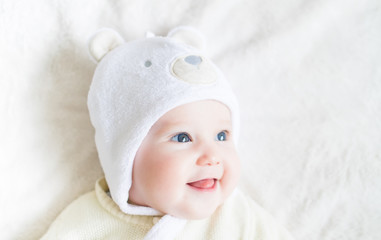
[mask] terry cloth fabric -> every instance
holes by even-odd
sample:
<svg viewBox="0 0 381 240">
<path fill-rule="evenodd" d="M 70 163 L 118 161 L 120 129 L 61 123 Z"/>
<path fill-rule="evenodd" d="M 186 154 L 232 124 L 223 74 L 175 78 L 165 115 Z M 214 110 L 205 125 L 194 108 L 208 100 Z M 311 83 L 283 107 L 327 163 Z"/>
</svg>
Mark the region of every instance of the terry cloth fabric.
<svg viewBox="0 0 381 240">
<path fill-rule="evenodd" d="M 157 221 L 160 221 L 160 217 L 150 216 L 139 216 L 123 213 L 113 200 L 107 194 L 108 188 L 104 178 L 97 181 L 94 191 L 83 195 L 68 206 L 58 217 L 41 240 L 69 240 L 92 239 L 142 239 Z M 291 240 L 293 239 L 285 229 L 274 221 L 272 217 L 252 200 L 237 190 L 227 199 L 223 205 L 219 207 L 213 215 L 208 218 L 201 220 L 189 220 L 183 229 L 178 234 L 175 240 L 192 240 L 197 239 L 220 240 Z"/>
<path fill-rule="evenodd" d="M 228 83 L 219 69 L 202 54 L 201 50 L 191 46 L 185 42 L 198 46 L 202 45 L 200 36 L 194 29 L 182 27 L 175 29 L 169 33 L 167 37 L 150 37 L 125 43 L 123 38 L 113 30 L 104 29 L 96 33 L 89 42 L 89 51 L 95 61 L 99 62 L 94 74 L 88 97 L 88 105 L 91 121 L 96 131 L 95 140 L 100 160 L 110 191 L 112 198 L 124 213 L 136 215 L 161 215 L 162 213 L 152 208 L 128 204 L 129 192 L 132 182 L 132 171 L 135 154 L 151 127 L 160 117 L 173 108 L 184 104 L 201 100 L 214 100 L 219 101 L 226 105 L 231 111 L 234 132 L 239 133 L 239 117 L 237 101 Z M 187 221 L 167 215 L 163 217 L 151 230 L 144 239 L 172 239 L 182 228 Z"/>
</svg>

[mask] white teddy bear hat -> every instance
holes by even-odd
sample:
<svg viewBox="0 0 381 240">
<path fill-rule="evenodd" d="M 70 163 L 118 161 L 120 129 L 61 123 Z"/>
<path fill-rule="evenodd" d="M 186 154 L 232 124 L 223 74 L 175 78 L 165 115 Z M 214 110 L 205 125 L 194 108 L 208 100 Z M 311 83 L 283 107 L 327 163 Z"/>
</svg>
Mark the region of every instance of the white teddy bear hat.
<svg viewBox="0 0 381 240">
<path fill-rule="evenodd" d="M 94 74 L 88 97 L 88 105 L 91 121 L 96 131 L 95 139 L 101 164 L 113 199 L 124 213 L 138 215 L 161 215 L 163 214 L 152 208 L 133 205 L 128 203 L 129 193 L 132 182 L 133 161 L 140 145 L 154 123 L 167 112 L 176 107 L 184 104 L 201 100 L 216 100 L 226 105 L 231 111 L 234 130 L 238 133 L 239 125 L 238 105 L 235 96 L 220 70 L 201 53 L 203 42 L 202 35 L 191 27 L 180 27 L 174 29 L 165 37 L 156 37 L 151 34 L 143 39 L 127 42 L 116 32 L 110 29 L 100 29 L 89 41 L 89 53 L 98 64 Z"/>
</svg>

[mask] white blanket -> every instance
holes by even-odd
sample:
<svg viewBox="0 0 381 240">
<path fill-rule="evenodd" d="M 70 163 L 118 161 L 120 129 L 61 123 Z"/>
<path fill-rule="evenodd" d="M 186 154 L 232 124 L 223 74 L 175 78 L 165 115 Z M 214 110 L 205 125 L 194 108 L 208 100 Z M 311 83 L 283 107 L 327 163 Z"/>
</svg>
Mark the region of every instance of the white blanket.
<svg viewBox="0 0 381 240">
<path fill-rule="evenodd" d="M 241 185 L 254 199 L 284 224 L 298 240 L 332 240 L 336 239 L 355 240 L 381 240 L 381 2 L 377 0 L 261 0 L 201 1 L 189 0 L 179 1 L 130 0 L 126 1 L 96 0 L 61 1 L 57 0 L 0 0 L 0 181 L 2 193 L 0 199 L 0 239 L 38 239 L 63 208 L 81 194 L 93 189 L 95 180 L 102 176 L 94 143 L 94 132 L 89 120 L 86 103 L 87 93 L 95 65 L 87 55 L 87 38 L 101 27 L 113 27 L 127 39 L 142 38 L 148 30 L 160 35 L 179 25 L 192 25 L 204 33 L 208 42 L 208 54 L 226 74 L 239 98 L 242 116 L 242 125 L 240 147 L 243 169 Z"/>
</svg>

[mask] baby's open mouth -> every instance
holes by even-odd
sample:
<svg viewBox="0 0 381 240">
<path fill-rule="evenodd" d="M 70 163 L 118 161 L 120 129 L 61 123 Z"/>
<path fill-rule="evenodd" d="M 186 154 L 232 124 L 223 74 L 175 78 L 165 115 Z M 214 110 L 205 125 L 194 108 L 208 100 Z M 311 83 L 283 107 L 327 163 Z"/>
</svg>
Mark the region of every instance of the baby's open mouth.
<svg viewBox="0 0 381 240">
<path fill-rule="evenodd" d="M 204 179 L 193 182 L 187 183 L 190 186 L 197 189 L 202 190 L 211 190 L 215 188 L 217 181 L 217 179 L 211 178 L 207 179 Z"/>
</svg>

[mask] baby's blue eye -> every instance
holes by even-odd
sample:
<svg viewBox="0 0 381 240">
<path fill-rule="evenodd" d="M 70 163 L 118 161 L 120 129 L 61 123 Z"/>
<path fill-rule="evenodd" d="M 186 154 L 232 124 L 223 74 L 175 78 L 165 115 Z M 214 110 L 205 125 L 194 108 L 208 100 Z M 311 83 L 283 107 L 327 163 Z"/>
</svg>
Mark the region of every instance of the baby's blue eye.
<svg viewBox="0 0 381 240">
<path fill-rule="evenodd" d="M 171 138 L 171 141 L 180 142 L 190 142 L 191 140 L 191 139 L 187 133 L 181 133 L 179 134 L 178 134 Z"/>
<path fill-rule="evenodd" d="M 219 141 L 226 141 L 226 133 L 227 132 L 223 131 L 219 133 L 218 133 L 216 137 L 216 140 Z"/>
</svg>

